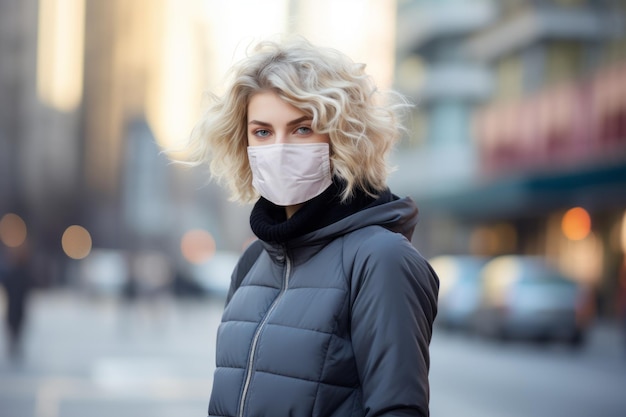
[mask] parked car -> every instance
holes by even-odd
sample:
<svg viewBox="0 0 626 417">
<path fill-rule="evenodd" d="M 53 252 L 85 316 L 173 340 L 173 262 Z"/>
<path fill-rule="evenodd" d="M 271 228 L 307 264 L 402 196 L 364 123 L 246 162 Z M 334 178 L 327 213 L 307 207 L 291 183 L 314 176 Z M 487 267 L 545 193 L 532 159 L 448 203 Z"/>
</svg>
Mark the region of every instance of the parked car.
<svg viewBox="0 0 626 417">
<path fill-rule="evenodd" d="M 580 345 L 584 338 L 587 327 L 587 315 L 590 295 L 583 286 L 573 279 L 562 274 L 542 257 L 512 255 L 495 258 L 485 265 L 482 272 L 482 291 L 479 305 L 473 321 L 473 326 L 478 332 L 503 339 L 510 338 L 524 338 L 540 340 L 557 339 L 565 340 L 572 345 Z"/>
<path fill-rule="evenodd" d="M 472 320 L 479 305 L 481 294 L 481 277 L 480 273 L 489 258 L 467 255 L 443 255 L 430 259 L 431 265 L 440 278 L 440 289 L 438 303 L 438 312 L 436 320 L 436 324 L 448 329 L 467 330 L 471 328 Z"/>
</svg>

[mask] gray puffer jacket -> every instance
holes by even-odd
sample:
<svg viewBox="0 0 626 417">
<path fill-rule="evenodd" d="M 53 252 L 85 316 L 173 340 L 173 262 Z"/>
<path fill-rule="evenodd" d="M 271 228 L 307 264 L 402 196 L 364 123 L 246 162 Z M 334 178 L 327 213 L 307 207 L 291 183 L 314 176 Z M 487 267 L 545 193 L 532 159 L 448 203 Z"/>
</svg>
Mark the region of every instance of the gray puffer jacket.
<svg viewBox="0 0 626 417">
<path fill-rule="evenodd" d="M 275 417 L 429 416 L 429 345 L 437 309 L 438 279 L 429 265 L 408 240 L 417 221 L 417 208 L 411 199 L 405 198 L 368 208 L 283 244 L 262 243 L 265 249 L 251 266 L 241 285 L 228 301 L 218 330 L 216 368 L 209 410 L 209 416 Z M 237 268 L 246 270 L 251 257 L 244 254 Z"/>
</svg>

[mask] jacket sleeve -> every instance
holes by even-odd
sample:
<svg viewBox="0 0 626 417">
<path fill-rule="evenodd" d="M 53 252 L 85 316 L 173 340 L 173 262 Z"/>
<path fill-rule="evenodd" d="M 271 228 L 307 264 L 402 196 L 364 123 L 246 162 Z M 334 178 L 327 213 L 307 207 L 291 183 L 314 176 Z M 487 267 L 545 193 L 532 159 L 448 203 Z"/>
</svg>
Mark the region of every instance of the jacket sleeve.
<svg viewBox="0 0 626 417">
<path fill-rule="evenodd" d="M 429 416 L 429 346 L 431 339 L 433 322 L 437 313 L 438 278 L 427 262 L 403 236 L 393 233 L 376 234 L 362 243 L 356 252 L 351 277 L 351 334 L 356 363 L 362 387 L 363 397 L 367 417 L 384 416 Z"/>
</svg>

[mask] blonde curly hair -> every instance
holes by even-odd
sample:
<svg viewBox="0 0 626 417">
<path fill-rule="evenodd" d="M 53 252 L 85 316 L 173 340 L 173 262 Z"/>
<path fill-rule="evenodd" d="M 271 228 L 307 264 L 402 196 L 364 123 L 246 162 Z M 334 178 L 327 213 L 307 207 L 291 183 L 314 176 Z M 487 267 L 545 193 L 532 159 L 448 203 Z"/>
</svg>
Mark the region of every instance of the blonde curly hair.
<svg viewBox="0 0 626 417">
<path fill-rule="evenodd" d="M 372 196 L 385 189 L 390 168 L 387 164 L 387 155 L 402 134 L 401 113 L 410 105 L 396 92 L 380 93 L 364 70 L 366 65 L 355 63 L 344 54 L 334 49 L 317 47 L 301 38 L 281 42 L 263 41 L 254 46 L 250 54 L 230 70 L 230 81 L 223 96 L 211 95 L 211 102 L 190 135 L 186 148 L 189 158 L 185 161 L 191 165 L 209 164 L 211 176 L 230 190 L 232 200 L 248 204 L 259 198 L 252 185 L 252 176 L 247 153 L 247 108 L 252 96 L 262 91 L 273 91 L 282 99 L 312 118 L 312 129 L 317 133 L 329 135 L 331 164 L 334 175 L 344 180 L 346 184 L 341 201 L 349 200 L 357 188 Z M 384 102 L 381 98 L 391 99 Z"/>
</svg>

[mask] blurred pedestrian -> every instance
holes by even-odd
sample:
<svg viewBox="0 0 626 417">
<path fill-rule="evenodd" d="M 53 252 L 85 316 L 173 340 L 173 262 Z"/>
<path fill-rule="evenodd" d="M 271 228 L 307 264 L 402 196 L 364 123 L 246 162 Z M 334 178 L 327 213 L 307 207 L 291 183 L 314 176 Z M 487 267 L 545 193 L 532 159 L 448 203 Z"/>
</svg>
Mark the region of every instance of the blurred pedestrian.
<svg viewBox="0 0 626 417">
<path fill-rule="evenodd" d="M 617 314 L 618 318 L 621 322 L 623 332 L 624 342 L 626 348 L 626 255 L 624 255 L 618 274 L 618 284 L 617 307 Z"/>
<path fill-rule="evenodd" d="M 235 269 L 217 339 L 216 368 L 209 408 L 210 416 L 429 416 L 429 344 L 437 308 L 438 278 L 410 241 L 419 213 L 412 199 L 396 197 L 385 184 L 388 172 L 386 157 L 401 134 L 400 115 L 407 105 L 398 95 L 378 93 L 362 66 L 335 50 L 315 47 L 302 39 L 282 43 L 260 42 L 250 55 L 232 69 L 233 80 L 221 98 L 216 97 L 191 135 L 190 148 L 194 163 L 209 162 L 212 175 L 230 188 L 234 201 L 256 202 L 250 216 L 250 226 L 259 240 L 248 247 Z"/>
<path fill-rule="evenodd" d="M 5 289 L 7 306 L 5 314 L 5 332 L 7 335 L 7 353 L 12 360 L 20 360 L 22 352 L 22 346 L 23 332 L 26 316 L 27 299 L 30 287 L 30 279 L 29 258 L 30 254 L 28 243 L 24 242 L 19 247 L 8 247 L 4 252 L 4 265 L 0 270 L 0 281 Z"/>
</svg>

